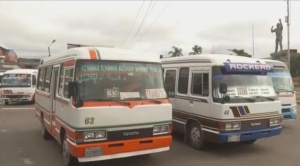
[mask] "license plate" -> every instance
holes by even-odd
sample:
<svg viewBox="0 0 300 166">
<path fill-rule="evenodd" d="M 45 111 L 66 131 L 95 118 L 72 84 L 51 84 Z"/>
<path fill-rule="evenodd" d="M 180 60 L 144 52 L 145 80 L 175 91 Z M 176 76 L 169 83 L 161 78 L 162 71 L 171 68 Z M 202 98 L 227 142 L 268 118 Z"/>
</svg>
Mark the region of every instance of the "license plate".
<svg viewBox="0 0 300 166">
<path fill-rule="evenodd" d="M 102 148 L 89 148 L 85 150 L 85 156 L 88 157 L 98 156 L 102 155 Z"/>
<path fill-rule="evenodd" d="M 228 138 L 228 142 L 239 142 L 240 140 L 240 135 L 229 135 Z"/>
</svg>

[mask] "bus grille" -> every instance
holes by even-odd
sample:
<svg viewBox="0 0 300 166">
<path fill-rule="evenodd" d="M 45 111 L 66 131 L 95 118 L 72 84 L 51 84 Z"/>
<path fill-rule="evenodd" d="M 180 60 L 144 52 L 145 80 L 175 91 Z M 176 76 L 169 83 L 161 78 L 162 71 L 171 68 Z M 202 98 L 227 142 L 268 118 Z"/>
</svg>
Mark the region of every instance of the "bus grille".
<svg viewBox="0 0 300 166">
<path fill-rule="evenodd" d="M 259 120 L 247 121 L 241 122 L 241 130 L 249 130 L 260 129 L 264 129 L 269 128 L 269 119 L 265 119 L 263 120 Z"/>
<path fill-rule="evenodd" d="M 8 95 L 5 97 L 10 98 L 22 98 L 24 96 L 22 95 Z"/>
<path fill-rule="evenodd" d="M 107 133 L 107 140 L 109 141 L 126 140 L 132 139 L 143 138 L 152 137 L 153 135 L 153 128 L 143 128 L 141 129 L 133 129 L 127 130 L 109 131 Z"/>
</svg>

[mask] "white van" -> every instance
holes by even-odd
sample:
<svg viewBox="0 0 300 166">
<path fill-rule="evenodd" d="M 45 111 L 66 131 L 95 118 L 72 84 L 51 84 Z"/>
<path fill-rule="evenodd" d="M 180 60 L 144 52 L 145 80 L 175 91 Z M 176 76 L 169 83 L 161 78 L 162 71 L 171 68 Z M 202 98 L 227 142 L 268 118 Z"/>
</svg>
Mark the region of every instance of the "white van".
<svg viewBox="0 0 300 166">
<path fill-rule="evenodd" d="M 1 83 L 1 89 L 0 91 L 1 99 L 5 101 L 5 105 L 8 105 L 10 101 L 11 102 L 19 102 L 24 101 L 34 103 L 35 99 L 34 101 L 35 90 L 37 82 L 37 78 L 38 70 L 30 69 L 12 69 L 14 70 L 9 70 L 4 73 L 3 76 Z"/>
<path fill-rule="evenodd" d="M 266 73 L 273 70 L 272 65 L 268 65 L 262 60 L 238 56 L 217 54 L 197 55 L 161 59 L 164 71 L 165 85 L 171 103 L 173 107 L 173 130 L 185 134 L 188 141 L 193 148 L 199 149 L 203 148 L 206 142 L 220 143 L 237 142 L 243 142 L 249 144 L 253 143 L 258 139 L 279 135 L 282 129 L 280 124 L 282 120 L 281 113 L 281 103 L 276 96 L 271 79 Z"/>
<path fill-rule="evenodd" d="M 281 102 L 282 108 L 282 113 L 284 120 L 293 120 L 297 119 L 297 111 L 296 94 L 293 83 L 293 81 L 288 68 L 287 68 L 286 64 L 280 61 L 274 60 L 263 60 L 268 64 L 272 64 L 274 67 L 274 72 L 270 72 L 269 75 L 271 76 L 274 86 L 276 92 L 278 97 Z"/>
</svg>

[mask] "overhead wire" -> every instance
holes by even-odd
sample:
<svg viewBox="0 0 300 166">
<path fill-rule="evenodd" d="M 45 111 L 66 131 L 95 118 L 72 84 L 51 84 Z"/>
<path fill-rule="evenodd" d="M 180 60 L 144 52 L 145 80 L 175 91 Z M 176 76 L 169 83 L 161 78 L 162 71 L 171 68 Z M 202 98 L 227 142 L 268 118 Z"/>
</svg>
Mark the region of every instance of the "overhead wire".
<svg viewBox="0 0 300 166">
<path fill-rule="evenodd" d="M 146 20 L 147 20 L 150 14 L 154 8 L 157 2 L 158 1 L 155 1 L 151 8 L 150 9 L 150 10 L 147 15 L 145 19 Z M 139 36 L 138 34 L 137 39 L 139 39 L 141 37 L 141 33 L 139 33 Z M 136 43 L 136 42 L 132 45 L 134 46 Z M 134 40 L 137 41 L 138 41 L 138 40 Z M 145 20 L 145 22 L 146 22 L 146 21 Z"/>
<path fill-rule="evenodd" d="M 132 41 L 129 47 L 130 49 L 133 43 L 134 43 L 137 36 L 141 28 L 145 22 L 146 21 L 146 17 L 148 13 L 150 8 L 153 1 L 154 0 L 151 0 L 151 1 L 144 16 L 142 21 L 134 36 Z"/>
<path fill-rule="evenodd" d="M 127 35 L 126 39 L 124 40 L 123 47 L 127 42 L 127 40 L 130 34 L 131 33 L 136 22 L 142 8 L 144 4 L 145 0 L 143 0 L 142 4 L 141 4 L 137 14 L 134 20 L 134 21 L 131 26 L 130 30 Z"/>
<path fill-rule="evenodd" d="M 149 27 L 148 25 L 148 27 L 140 37 L 137 41 L 140 41 L 141 39 L 148 31 L 152 26 L 153 24 L 154 26 L 154 24 L 163 13 L 167 8 L 171 1 L 172 0 L 169 0 L 169 1 L 165 6 L 163 9 L 155 19 L 150 25 Z"/>
</svg>

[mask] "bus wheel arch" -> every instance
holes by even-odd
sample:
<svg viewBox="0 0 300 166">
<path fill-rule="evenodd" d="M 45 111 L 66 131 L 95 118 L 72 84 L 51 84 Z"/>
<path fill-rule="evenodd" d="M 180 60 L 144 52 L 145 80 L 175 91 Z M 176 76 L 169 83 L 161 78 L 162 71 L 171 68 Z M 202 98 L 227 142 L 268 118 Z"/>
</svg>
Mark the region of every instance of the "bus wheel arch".
<svg viewBox="0 0 300 166">
<path fill-rule="evenodd" d="M 63 142 L 64 136 L 66 134 L 66 130 L 62 127 L 60 129 L 60 144 L 64 143 Z"/>
<path fill-rule="evenodd" d="M 41 115 L 41 120 L 40 118 L 41 126 L 41 130 L 42 136 L 44 140 L 48 140 L 52 137 L 51 136 L 45 126 L 44 117 L 42 112 Z"/>
<path fill-rule="evenodd" d="M 67 134 L 66 130 L 62 127 L 61 128 L 60 132 L 61 148 L 61 152 L 63 159 L 63 166 L 73 166 L 77 164 L 78 163 L 78 159 L 76 157 L 72 156 L 70 152 L 68 147 Z"/>
<path fill-rule="evenodd" d="M 204 136 L 202 130 L 201 123 L 198 121 L 194 119 L 188 119 L 186 125 L 186 133 L 185 131 L 186 138 L 190 146 L 194 148 L 195 149 L 201 150 L 201 149 L 205 148 L 207 143 L 206 142 L 204 139 Z"/>
</svg>

